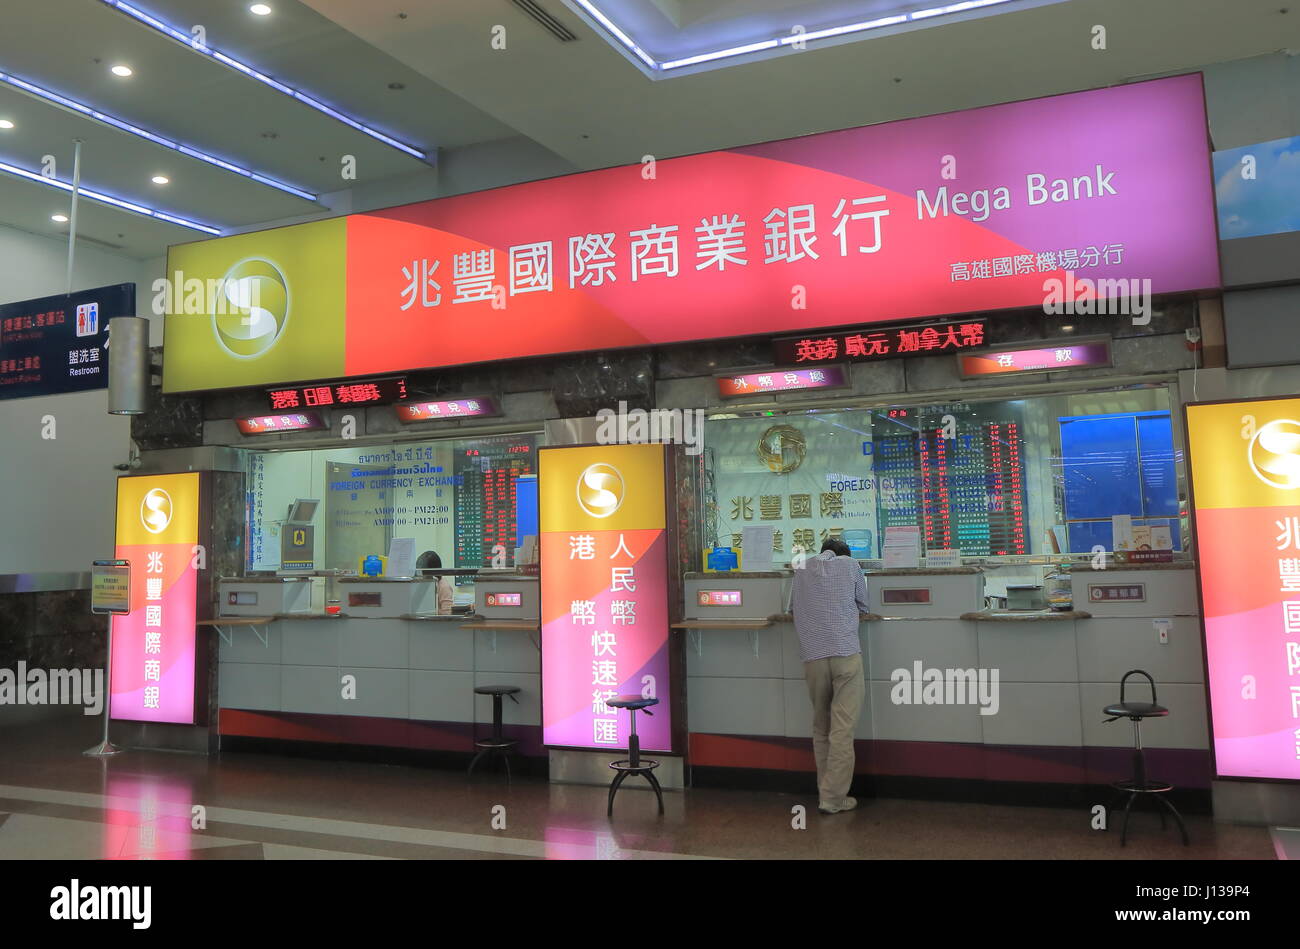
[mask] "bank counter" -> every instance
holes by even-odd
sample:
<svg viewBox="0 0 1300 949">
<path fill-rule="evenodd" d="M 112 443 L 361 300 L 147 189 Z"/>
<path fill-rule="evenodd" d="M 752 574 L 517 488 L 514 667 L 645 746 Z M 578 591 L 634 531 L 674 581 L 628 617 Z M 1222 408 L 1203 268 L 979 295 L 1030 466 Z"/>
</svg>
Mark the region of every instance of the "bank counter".
<svg viewBox="0 0 1300 949">
<path fill-rule="evenodd" d="M 475 577 L 473 613 L 437 614 L 437 577 L 403 580 L 336 579 L 332 585 L 339 612 L 330 615 L 321 596 L 310 598 L 305 591 L 322 584 L 321 578 L 245 578 L 220 581 L 221 615 L 213 622 L 219 635 L 218 705 L 223 748 L 237 747 L 240 737 L 392 747 L 462 753 L 471 750 L 474 734 L 485 735 L 492 718 L 492 698 L 474 694 L 475 686 L 499 684 L 519 686 L 518 703 L 504 702 L 505 734 L 520 741 L 520 753 L 540 756 L 540 676 L 538 576 L 533 575 L 481 573 Z M 302 607 L 314 598 L 317 607 Z"/>
<path fill-rule="evenodd" d="M 1100 785 L 1129 776 L 1132 732 L 1124 723 L 1103 724 L 1102 706 L 1118 699 L 1119 680 L 1128 669 L 1144 668 L 1154 676 L 1169 717 L 1147 721 L 1143 734 L 1151 770 L 1182 788 L 1208 789 L 1211 775 L 1201 646 L 1194 571 L 1190 562 L 1074 568 L 1069 576 L 1074 609 L 1013 611 L 986 607 L 986 569 L 974 566 L 867 571 L 869 612 L 859 626 L 868 689 L 857 733 L 857 772 L 873 778 L 880 793 L 915 791 L 947 779 L 981 780 L 1036 792 L 1048 800 L 1082 784 Z M 684 583 L 689 752 L 693 784 L 793 784 L 798 772 L 812 772 L 811 710 L 789 604 L 790 570 L 761 573 L 689 573 Z M 947 696 L 941 705 L 924 687 L 929 671 L 972 670 L 973 694 Z"/>
</svg>

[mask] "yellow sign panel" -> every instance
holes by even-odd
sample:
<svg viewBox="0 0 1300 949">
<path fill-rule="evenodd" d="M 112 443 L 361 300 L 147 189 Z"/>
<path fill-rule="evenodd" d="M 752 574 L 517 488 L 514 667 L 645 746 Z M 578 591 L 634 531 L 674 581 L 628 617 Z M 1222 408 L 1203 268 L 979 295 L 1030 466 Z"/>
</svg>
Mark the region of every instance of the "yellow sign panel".
<svg viewBox="0 0 1300 949">
<path fill-rule="evenodd" d="M 345 376 L 346 246 L 347 218 L 327 220 L 175 246 L 169 249 L 167 270 L 168 290 L 155 296 L 155 308 L 165 312 L 163 391 L 176 392 L 248 386 L 276 382 Z"/>
<path fill-rule="evenodd" d="M 200 473 L 190 473 L 150 476 L 129 476 L 119 478 L 117 496 L 116 543 L 119 547 L 137 545 L 198 544 L 200 490 Z"/>
<path fill-rule="evenodd" d="M 1300 397 L 1215 404 L 1195 404 L 1187 406 L 1188 430 L 1188 451 L 1197 509 L 1270 507 L 1300 503 Z"/>
<path fill-rule="evenodd" d="M 660 529 L 664 527 L 665 454 L 662 444 L 579 447 L 539 451 L 540 519 L 543 531 L 579 531 Z"/>
</svg>

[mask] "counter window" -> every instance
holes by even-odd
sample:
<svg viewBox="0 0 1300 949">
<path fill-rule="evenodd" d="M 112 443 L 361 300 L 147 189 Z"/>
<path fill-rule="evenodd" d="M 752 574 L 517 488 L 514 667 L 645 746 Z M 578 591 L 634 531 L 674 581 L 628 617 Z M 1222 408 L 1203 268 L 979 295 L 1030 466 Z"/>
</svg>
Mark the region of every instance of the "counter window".
<svg viewBox="0 0 1300 949">
<path fill-rule="evenodd" d="M 324 569 L 362 573 L 367 556 L 387 556 L 394 538 L 411 538 L 414 559 L 429 551 L 437 552 L 443 568 L 477 568 L 491 565 L 494 545 L 504 546 L 507 566 L 513 565 L 515 550 L 524 536 L 537 534 L 536 465 L 538 435 L 527 434 L 338 449 L 272 452 L 256 451 L 248 453 L 248 569 L 262 571 Z M 457 577 L 462 586 L 473 578 Z"/>
<path fill-rule="evenodd" d="M 1167 388 L 1149 386 L 1124 390 L 1001 401 L 970 401 L 933 405 L 710 418 L 706 426 L 706 543 L 740 548 L 745 527 L 771 526 L 773 561 L 787 562 L 796 546 L 816 552 L 827 537 L 839 537 L 859 559 L 879 559 L 890 527 L 919 531 L 922 550 L 957 549 L 967 558 L 1090 552 L 1097 544 L 1112 551 L 1116 534 L 1129 546 L 1182 550 L 1186 538 L 1181 453 L 1176 451 Z"/>
</svg>

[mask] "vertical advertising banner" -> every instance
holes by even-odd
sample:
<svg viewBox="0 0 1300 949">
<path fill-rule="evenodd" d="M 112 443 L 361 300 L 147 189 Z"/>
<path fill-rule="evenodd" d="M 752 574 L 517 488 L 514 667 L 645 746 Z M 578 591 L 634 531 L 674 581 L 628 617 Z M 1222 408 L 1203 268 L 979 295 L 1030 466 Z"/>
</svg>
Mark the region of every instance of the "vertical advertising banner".
<svg viewBox="0 0 1300 949">
<path fill-rule="evenodd" d="M 646 751 L 672 752 L 672 730 L 668 598 L 669 594 L 664 445 L 651 444 L 548 448 L 539 450 L 539 499 L 541 570 L 543 743 L 547 745 L 598 750 L 627 748 L 630 713 L 605 704 L 618 695 L 637 694 L 661 698 L 651 717 L 639 716 L 638 734 Z"/>
<path fill-rule="evenodd" d="M 130 561 L 135 580 L 130 587 L 130 614 L 114 616 L 111 664 L 111 714 L 114 719 L 187 724 L 194 723 L 197 574 L 194 547 L 199 541 L 200 473 L 124 477 L 118 479 L 115 558 Z"/>
<path fill-rule="evenodd" d="M 1300 398 L 1287 398 L 1187 405 L 1188 440 L 1216 770 L 1218 776 L 1300 780 Z"/>
</svg>

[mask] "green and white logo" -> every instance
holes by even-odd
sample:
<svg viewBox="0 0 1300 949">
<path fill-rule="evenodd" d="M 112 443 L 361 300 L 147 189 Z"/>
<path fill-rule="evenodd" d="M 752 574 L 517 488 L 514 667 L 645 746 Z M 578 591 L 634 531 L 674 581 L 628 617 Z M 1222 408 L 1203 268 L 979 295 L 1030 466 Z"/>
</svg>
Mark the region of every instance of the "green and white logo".
<svg viewBox="0 0 1300 949">
<path fill-rule="evenodd" d="M 225 350 L 236 357 L 253 358 L 265 354 L 280 337 L 287 322 L 289 296 L 286 281 L 277 266 L 263 258 L 249 258 L 235 264 L 224 276 L 221 283 L 226 305 L 213 314 L 213 328 L 219 342 Z"/>
</svg>

